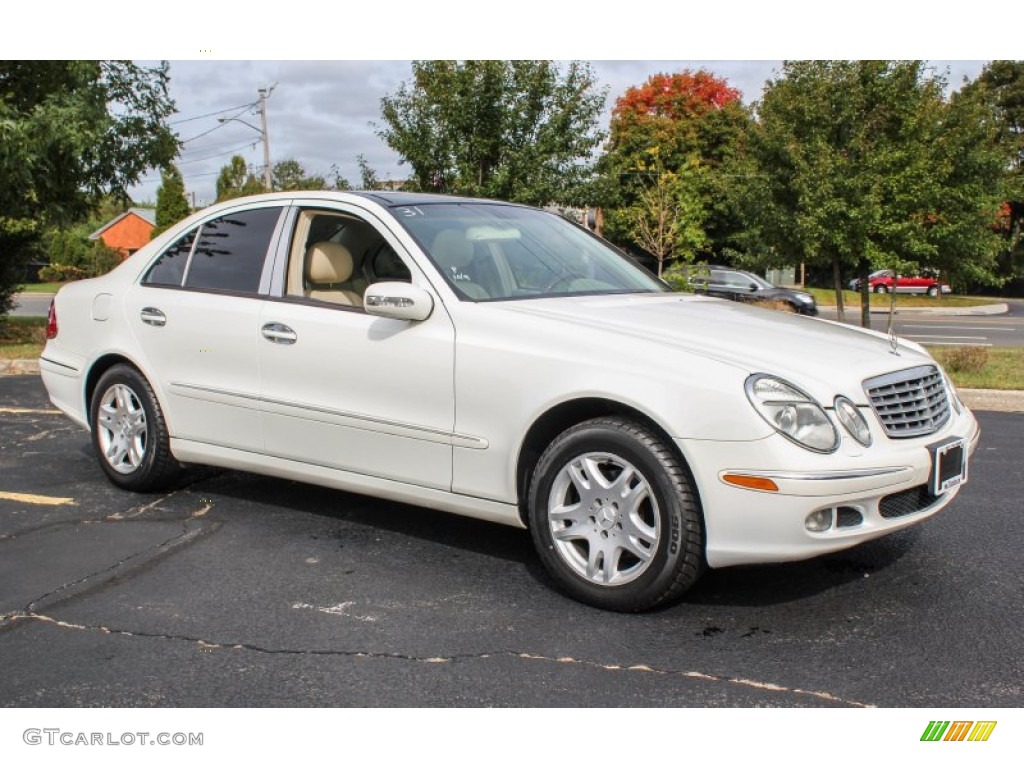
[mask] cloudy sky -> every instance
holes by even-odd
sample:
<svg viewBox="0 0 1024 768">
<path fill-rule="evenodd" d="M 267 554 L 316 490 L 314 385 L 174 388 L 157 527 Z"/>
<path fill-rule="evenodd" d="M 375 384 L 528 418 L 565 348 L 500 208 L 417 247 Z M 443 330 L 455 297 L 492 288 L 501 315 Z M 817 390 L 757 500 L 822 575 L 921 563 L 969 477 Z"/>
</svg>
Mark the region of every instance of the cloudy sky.
<svg viewBox="0 0 1024 768">
<path fill-rule="evenodd" d="M 289 158 L 298 160 L 311 173 L 328 175 L 333 163 L 351 183 L 360 181 L 355 157 L 363 153 L 381 178 L 404 178 L 409 170 L 375 133 L 374 123 L 380 123 L 380 99 L 396 90 L 411 74 L 410 61 L 244 61 L 170 61 L 171 93 L 179 113 L 170 119 L 184 144 L 179 163 L 189 194 L 194 193 L 197 204 L 213 202 L 218 171 L 236 153 L 259 170 L 264 160 L 258 132 L 237 121 L 218 123 L 218 117 L 232 117 L 259 126 L 259 116 L 243 106 L 257 100 L 257 88 L 277 83 L 267 109 L 272 163 Z M 605 129 L 612 104 L 630 86 L 642 83 L 653 73 L 703 68 L 723 77 L 742 92 L 745 103 L 759 100 L 764 83 L 778 71 L 779 60 L 710 60 L 680 61 L 658 60 L 607 60 L 591 62 L 601 86 L 609 90 L 601 128 Z M 979 73 L 984 61 L 932 61 L 932 65 L 954 85 Z M 132 192 L 136 200 L 154 200 L 160 177 L 153 173 Z"/>
</svg>

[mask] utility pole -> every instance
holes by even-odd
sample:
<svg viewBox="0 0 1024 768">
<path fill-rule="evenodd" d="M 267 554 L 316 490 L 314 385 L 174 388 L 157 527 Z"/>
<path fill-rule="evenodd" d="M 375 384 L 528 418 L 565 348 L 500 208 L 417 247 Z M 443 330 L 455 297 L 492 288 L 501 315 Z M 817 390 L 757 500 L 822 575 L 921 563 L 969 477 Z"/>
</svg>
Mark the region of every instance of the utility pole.
<svg viewBox="0 0 1024 768">
<path fill-rule="evenodd" d="M 267 124 L 267 100 L 276 86 L 276 83 L 270 86 L 258 89 L 260 97 L 260 104 L 259 109 L 261 120 L 261 130 L 264 158 L 264 182 L 266 191 L 271 191 L 272 185 L 270 160 L 269 139 Z"/>
<path fill-rule="evenodd" d="M 266 191 L 271 191 L 272 187 L 269 142 L 266 107 L 267 100 L 276 87 L 277 82 L 270 86 L 258 89 L 259 96 L 258 109 L 261 120 L 261 128 L 235 117 L 217 119 L 219 123 L 239 122 L 260 134 L 264 157 L 264 183 Z"/>
</svg>

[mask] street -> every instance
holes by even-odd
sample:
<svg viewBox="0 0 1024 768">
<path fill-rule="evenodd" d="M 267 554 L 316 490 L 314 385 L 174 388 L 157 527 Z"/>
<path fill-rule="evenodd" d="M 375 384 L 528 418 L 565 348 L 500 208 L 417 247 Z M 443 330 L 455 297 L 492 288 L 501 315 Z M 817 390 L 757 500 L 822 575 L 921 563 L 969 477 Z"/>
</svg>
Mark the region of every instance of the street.
<svg viewBox="0 0 1024 768">
<path fill-rule="evenodd" d="M 201 467 L 190 469 L 178 491 L 140 496 L 115 489 L 96 465 L 87 434 L 50 406 L 38 376 L 0 377 L 0 704 L 17 707 L 228 706 L 536 706 L 1021 707 L 1024 703 L 1024 642 L 1017 608 L 1024 593 L 1019 492 L 1024 476 L 1020 444 L 1024 415 L 979 413 L 984 436 L 972 463 L 970 483 L 953 506 L 917 527 L 848 551 L 802 563 L 711 571 L 677 606 L 633 616 L 602 612 L 571 601 L 552 589 L 523 531 L 302 484 Z"/>
<path fill-rule="evenodd" d="M 927 346 L 974 346 L 1017 347 L 1024 346 L 1024 300 L 1003 300 L 1008 306 L 1008 313 L 995 315 L 981 314 L 942 314 L 940 309 L 927 312 L 897 311 L 894 324 L 896 334 Z M 884 332 L 888 327 L 888 313 L 871 313 L 872 328 Z M 846 323 L 860 326 L 860 307 L 847 308 Z M 834 307 L 821 308 L 821 317 L 832 320 L 837 319 Z"/>
<path fill-rule="evenodd" d="M 15 295 L 15 305 L 9 315 L 16 317 L 46 317 L 48 313 L 50 304 L 53 297 L 51 294 L 40 294 L 23 293 Z"/>
</svg>

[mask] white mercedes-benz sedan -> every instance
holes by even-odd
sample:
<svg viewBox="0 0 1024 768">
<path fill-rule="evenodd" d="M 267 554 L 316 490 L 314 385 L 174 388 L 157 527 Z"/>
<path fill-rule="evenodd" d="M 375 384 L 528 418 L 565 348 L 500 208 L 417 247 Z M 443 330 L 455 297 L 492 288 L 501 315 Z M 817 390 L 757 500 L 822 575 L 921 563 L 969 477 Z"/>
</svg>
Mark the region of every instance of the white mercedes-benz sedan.
<svg viewBox="0 0 1024 768">
<path fill-rule="evenodd" d="M 165 232 L 106 276 L 64 286 L 54 300 L 40 369 L 52 402 L 89 431 L 101 468 L 118 487 L 138 492 L 172 485 L 183 463 L 202 463 L 320 484 L 529 529 L 542 563 L 564 592 L 599 607 L 631 612 L 679 598 L 707 567 L 795 560 L 843 549 L 920 522 L 950 504 L 965 482 L 980 430 L 940 366 L 917 344 L 874 332 L 711 298 L 674 293 L 602 239 L 552 213 L 506 203 L 403 193 L 296 192 L 234 200 L 202 210 Z"/>
</svg>

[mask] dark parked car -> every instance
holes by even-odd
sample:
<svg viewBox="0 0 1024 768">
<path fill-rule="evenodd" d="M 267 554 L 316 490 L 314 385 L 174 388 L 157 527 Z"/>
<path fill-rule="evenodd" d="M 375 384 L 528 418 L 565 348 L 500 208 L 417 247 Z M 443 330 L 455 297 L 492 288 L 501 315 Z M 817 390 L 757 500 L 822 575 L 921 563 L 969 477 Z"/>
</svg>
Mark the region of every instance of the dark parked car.
<svg viewBox="0 0 1024 768">
<path fill-rule="evenodd" d="M 778 287 L 752 273 L 732 268 L 716 266 L 696 267 L 689 273 L 689 281 L 696 293 L 746 302 L 780 302 L 789 306 L 793 311 L 801 314 L 814 316 L 819 313 L 814 297 L 805 291 Z"/>
</svg>

